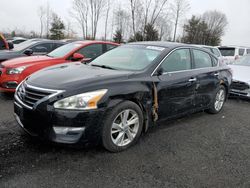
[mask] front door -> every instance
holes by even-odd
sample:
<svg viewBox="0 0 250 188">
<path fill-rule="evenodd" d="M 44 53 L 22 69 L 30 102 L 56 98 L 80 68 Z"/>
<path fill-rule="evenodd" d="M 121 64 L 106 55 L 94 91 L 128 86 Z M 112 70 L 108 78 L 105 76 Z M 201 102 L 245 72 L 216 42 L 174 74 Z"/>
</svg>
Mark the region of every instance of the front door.
<svg viewBox="0 0 250 188">
<path fill-rule="evenodd" d="M 197 78 L 193 74 L 191 59 L 190 50 L 188 49 L 178 49 L 171 53 L 163 62 L 159 68 L 164 73 L 159 76 L 159 82 L 157 86 L 158 92 L 159 112 L 159 119 L 163 120 L 176 115 L 187 112 L 190 110 L 194 109 L 194 105 L 195 93 Z"/>
</svg>

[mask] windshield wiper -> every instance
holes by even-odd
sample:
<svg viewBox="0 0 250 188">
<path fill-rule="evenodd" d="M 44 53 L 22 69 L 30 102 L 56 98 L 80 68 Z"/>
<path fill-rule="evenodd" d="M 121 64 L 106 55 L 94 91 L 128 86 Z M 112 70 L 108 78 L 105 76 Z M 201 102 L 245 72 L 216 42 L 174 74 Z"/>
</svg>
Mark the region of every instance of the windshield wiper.
<svg viewBox="0 0 250 188">
<path fill-rule="evenodd" d="M 107 69 L 116 70 L 115 68 L 105 65 L 91 64 L 91 66 L 93 66 Z"/>
</svg>

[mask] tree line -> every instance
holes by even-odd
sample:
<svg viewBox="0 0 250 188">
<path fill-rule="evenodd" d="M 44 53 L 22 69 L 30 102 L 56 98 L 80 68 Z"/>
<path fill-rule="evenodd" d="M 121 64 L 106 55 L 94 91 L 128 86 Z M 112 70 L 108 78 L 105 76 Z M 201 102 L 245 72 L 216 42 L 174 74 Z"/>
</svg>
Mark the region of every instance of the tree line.
<svg viewBox="0 0 250 188">
<path fill-rule="evenodd" d="M 190 9 L 190 4 L 188 0 L 123 0 L 116 4 L 110 0 L 72 0 L 72 6 L 69 12 L 70 20 L 64 21 L 51 9 L 49 3 L 38 8 L 38 15 L 40 23 L 40 32 L 35 36 L 53 39 L 76 38 L 77 34 L 75 28 L 78 27 L 81 32 L 80 37 L 83 39 L 90 39 L 94 40 L 97 38 L 103 40 L 112 40 L 120 43 L 134 41 L 156 41 L 160 40 L 169 41 L 173 41 L 196 44 L 213 45 L 219 45 L 224 34 L 228 23 L 227 20 L 226 15 L 218 11 L 208 11 L 201 15 L 193 15 L 190 19 L 185 20 L 186 15 Z"/>
</svg>

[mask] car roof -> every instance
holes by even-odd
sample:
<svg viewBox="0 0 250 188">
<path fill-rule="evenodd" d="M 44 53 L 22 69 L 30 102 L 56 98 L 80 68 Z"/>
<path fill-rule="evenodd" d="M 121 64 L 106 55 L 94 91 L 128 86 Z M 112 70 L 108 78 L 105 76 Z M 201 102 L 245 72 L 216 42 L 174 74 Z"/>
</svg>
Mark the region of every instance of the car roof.
<svg viewBox="0 0 250 188">
<path fill-rule="evenodd" d="M 187 46 L 188 47 L 192 46 L 192 45 L 181 43 L 172 42 L 158 41 L 144 41 L 142 42 L 135 42 L 129 43 L 127 44 L 138 45 L 147 45 L 156 46 L 168 48 L 173 48 L 180 47 L 184 46 L 183 47 Z"/>
<path fill-rule="evenodd" d="M 88 44 L 96 44 L 100 43 L 107 44 L 115 44 L 119 45 L 116 43 L 107 41 L 103 41 L 89 40 L 81 40 L 72 42 L 73 43 L 85 45 Z"/>
<path fill-rule="evenodd" d="M 216 46 L 202 45 L 196 44 L 192 44 L 192 46 L 195 46 L 203 48 L 218 48 Z"/>
</svg>

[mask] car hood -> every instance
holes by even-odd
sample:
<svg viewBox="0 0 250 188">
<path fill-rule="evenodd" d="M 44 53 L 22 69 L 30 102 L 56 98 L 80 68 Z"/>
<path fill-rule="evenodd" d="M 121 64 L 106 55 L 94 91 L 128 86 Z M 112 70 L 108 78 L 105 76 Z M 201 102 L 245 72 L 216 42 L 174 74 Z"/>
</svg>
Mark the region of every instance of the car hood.
<svg viewBox="0 0 250 188">
<path fill-rule="evenodd" d="M 30 56 L 26 57 L 22 57 L 9 60 L 2 63 L 3 66 L 11 68 L 23 66 L 29 66 L 35 64 L 33 63 L 37 63 L 41 62 L 41 63 L 46 61 L 50 61 L 54 59 L 54 58 L 46 56 Z"/>
<path fill-rule="evenodd" d="M 97 85 L 102 86 L 109 82 L 115 82 L 119 79 L 126 79 L 132 73 L 127 71 L 122 71 L 106 69 L 83 64 L 81 63 L 74 63 L 70 64 L 63 64 L 44 69 L 32 75 L 27 79 L 27 83 L 33 86 L 49 89 L 70 90 L 74 90 L 78 88 L 83 88 L 87 86 L 93 86 Z"/>
<path fill-rule="evenodd" d="M 20 52 L 15 51 L 5 50 L 1 50 L 0 53 L 0 60 L 4 60 L 16 57 L 22 56 L 23 54 L 18 53 Z"/>
<path fill-rule="evenodd" d="M 232 69 L 233 73 L 233 80 L 245 82 L 249 83 L 250 81 L 250 66 L 246 66 L 234 65 L 230 65 L 228 66 Z"/>
</svg>

